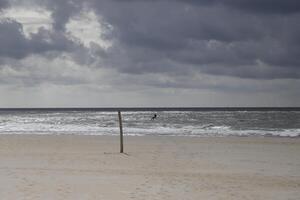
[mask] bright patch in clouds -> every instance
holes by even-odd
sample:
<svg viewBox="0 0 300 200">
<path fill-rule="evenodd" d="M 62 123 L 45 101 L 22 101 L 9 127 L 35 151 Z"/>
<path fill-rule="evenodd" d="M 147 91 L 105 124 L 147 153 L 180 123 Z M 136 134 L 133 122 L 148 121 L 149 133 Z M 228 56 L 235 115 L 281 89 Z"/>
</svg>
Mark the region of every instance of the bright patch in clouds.
<svg viewBox="0 0 300 200">
<path fill-rule="evenodd" d="M 66 30 L 73 36 L 81 40 L 86 47 L 90 47 L 90 43 L 95 43 L 99 45 L 99 46 L 103 48 L 107 48 L 111 46 L 112 45 L 111 41 L 106 40 L 101 36 L 107 31 L 111 31 L 107 29 L 112 29 L 112 27 L 110 26 L 105 26 L 105 27 L 100 23 L 98 17 L 94 14 L 96 13 L 89 11 L 91 12 L 82 12 L 78 15 L 77 16 L 72 18 L 66 26 Z"/>
<path fill-rule="evenodd" d="M 2 12 L 0 16 L 0 19 L 8 18 L 13 19 L 22 24 L 23 26 L 24 32 L 27 37 L 29 37 L 31 33 L 35 33 L 39 30 L 38 29 L 42 27 L 46 29 L 51 29 L 53 21 L 52 20 L 51 16 L 51 12 L 41 8 L 36 7 L 31 9 L 25 8 L 20 8 L 17 7 L 13 8 L 7 9 Z"/>
</svg>

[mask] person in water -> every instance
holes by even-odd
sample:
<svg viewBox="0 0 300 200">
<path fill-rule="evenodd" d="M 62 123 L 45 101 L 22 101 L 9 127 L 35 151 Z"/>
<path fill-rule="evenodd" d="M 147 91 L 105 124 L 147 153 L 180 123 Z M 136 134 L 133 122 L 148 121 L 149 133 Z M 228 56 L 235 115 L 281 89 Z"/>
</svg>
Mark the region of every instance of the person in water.
<svg viewBox="0 0 300 200">
<path fill-rule="evenodd" d="M 150 119 L 153 120 L 157 118 L 157 114 L 153 114 L 155 115 Z"/>
</svg>

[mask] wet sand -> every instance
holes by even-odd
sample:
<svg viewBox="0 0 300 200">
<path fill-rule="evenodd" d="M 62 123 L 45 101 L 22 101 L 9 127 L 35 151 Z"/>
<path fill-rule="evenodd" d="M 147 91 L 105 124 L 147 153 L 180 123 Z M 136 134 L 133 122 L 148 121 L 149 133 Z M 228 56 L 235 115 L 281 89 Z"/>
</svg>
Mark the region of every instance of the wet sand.
<svg viewBox="0 0 300 200">
<path fill-rule="evenodd" d="M 161 137 L 124 137 L 125 154 L 120 154 L 118 137 L 108 136 L 86 136 L 62 135 L 58 136 L 26 135 L 0 135 L 0 198 L 6 200 L 24 199 L 28 200 L 35 199 L 78 199 L 131 200 L 138 199 L 161 200 L 168 199 L 172 200 L 225 199 L 247 199 L 251 200 L 284 199 L 296 200 L 300 199 L 300 138 L 231 137 L 221 138 Z"/>
</svg>

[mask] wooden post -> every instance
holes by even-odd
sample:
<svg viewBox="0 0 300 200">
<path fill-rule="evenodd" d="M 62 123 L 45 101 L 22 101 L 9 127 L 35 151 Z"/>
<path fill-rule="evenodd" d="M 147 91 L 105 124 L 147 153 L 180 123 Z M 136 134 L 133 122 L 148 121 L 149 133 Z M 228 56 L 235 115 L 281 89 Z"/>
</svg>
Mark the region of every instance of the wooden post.
<svg viewBox="0 0 300 200">
<path fill-rule="evenodd" d="M 122 122 L 121 111 L 118 111 L 119 122 L 120 132 L 120 153 L 123 153 L 123 133 Z"/>
</svg>

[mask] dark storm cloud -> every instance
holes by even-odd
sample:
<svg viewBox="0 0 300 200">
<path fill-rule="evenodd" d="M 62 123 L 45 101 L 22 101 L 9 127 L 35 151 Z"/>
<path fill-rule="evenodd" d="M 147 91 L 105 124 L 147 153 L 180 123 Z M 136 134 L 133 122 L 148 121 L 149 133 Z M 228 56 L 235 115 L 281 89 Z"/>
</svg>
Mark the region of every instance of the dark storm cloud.
<svg viewBox="0 0 300 200">
<path fill-rule="evenodd" d="M 300 56 L 300 29 L 298 24 L 300 17 L 300 1 L 294 0 L 178 0 L 89 0 L 85 1 L 73 0 L 35 0 L 41 5 L 52 11 L 55 34 L 53 41 L 57 41 L 50 45 L 43 43 L 43 33 L 39 32 L 30 42 L 21 34 L 17 25 L 13 23 L 4 25 L 11 29 L 13 39 L 6 44 L 8 51 L 2 50 L 1 55 L 20 57 L 26 56 L 26 51 L 32 52 L 45 51 L 49 49 L 57 49 L 61 51 L 72 49 L 72 45 L 64 36 L 65 26 L 69 19 L 85 7 L 95 11 L 101 21 L 111 25 L 114 29 L 105 33 L 104 38 L 114 40 L 114 45 L 106 50 L 96 47 L 92 51 L 98 56 L 102 66 L 111 67 L 123 72 L 132 74 L 155 73 L 177 74 L 188 73 L 193 71 L 216 75 L 224 75 L 237 77 L 261 79 L 288 78 L 299 78 Z M 0 32 L 2 36 L 1 41 L 8 37 L 1 27 Z"/>
<path fill-rule="evenodd" d="M 0 12 L 1 10 L 2 9 L 8 7 L 9 4 L 8 3 L 6 0 L 0 0 Z"/>
<path fill-rule="evenodd" d="M 267 14 L 277 13 L 281 14 L 285 14 L 299 12 L 300 10 L 300 2 L 297 0 L 181 0 L 187 2 L 192 3 L 195 5 L 222 5 L 231 7 L 251 12 L 255 12 Z"/>
<path fill-rule="evenodd" d="M 0 62 L 3 62 L 3 58 L 8 58 L 21 59 L 32 54 L 41 54 L 49 52 L 68 52 L 86 54 L 80 52 L 85 51 L 83 46 L 80 41 L 68 35 L 65 31 L 65 25 L 73 14 L 80 10 L 80 4 L 70 1 L 53 1 L 41 0 L 37 1 L 33 0 L 24 1 L 14 0 L 9 1 L 0 0 L 0 8 L 4 9 L 9 7 L 13 8 L 15 6 L 24 6 L 27 8 L 38 6 L 48 6 L 52 12 L 52 16 L 54 21 L 53 26 L 54 30 L 48 30 L 42 27 L 38 29 L 37 33 L 30 33 L 30 37 L 25 36 L 22 24 L 13 19 L 3 18 L 0 21 L 0 42 L 1 46 L 0 51 Z M 80 62 L 82 62 L 89 58 L 85 58 Z"/>
<path fill-rule="evenodd" d="M 30 34 L 30 38 L 26 38 L 24 34 L 22 25 L 14 20 L 7 19 L 0 22 L 0 41 L 1 45 L 0 52 L 0 57 L 7 57 L 11 58 L 20 59 L 25 57 L 31 54 L 37 53 L 39 54 L 50 51 L 58 51 L 67 52 L 72 51 L 79 46 L 71 40 L 66 37 L 63 33 L 59 32 L 53 32 L 40 27 L 37 33 Z"/>
<path fill-rule="evenodd" d="M 41 0 L 42 4 L 44 4 L 48 9 L 52 11 L 52 17 L 54 21 L 53 28 L 56 30 L 60 31 L 65 30 L 65 25 L 69 20 L 71 17 L 78 14 L 82 8 L 82 3 L 85 1 L 77 0 L 53 0 L 49 1 L 45 0 Z"/>
<path fill-rule="evenodd" d="M 300 17 L 298 1 L 294 1 L 244 0 L 240 1 L 230 0 L 223 1 L 94 1 L 93 7 L 99 15 L 115 28 L 107 37 L 118 38 L 118 45 L 107 52 L 105 65 L 110 65 L 119 69 L 124 72 L 131 73 L 163 72 L 180 74 L 192 67 L 193 69 L 210 74 L 235 76 L 239 77 L 264 79 L 283 78 L 299 78 L 300 52 L 300 46 L 299 39 L 300 31 L 297 24 Z"/>
<path fill-rule="evenodd" d="M 254 11 L 264 13 L 278 13 L 282 14 L 295 13 L 300 11 L 300 2 L 297 0 L 247 0 L 228 0 L 229 5 L 230 4 L 234 7 L 244 9 L 250 11 Z M 226 4 L 226 1 L 223 2 Z"/>
</svg>

